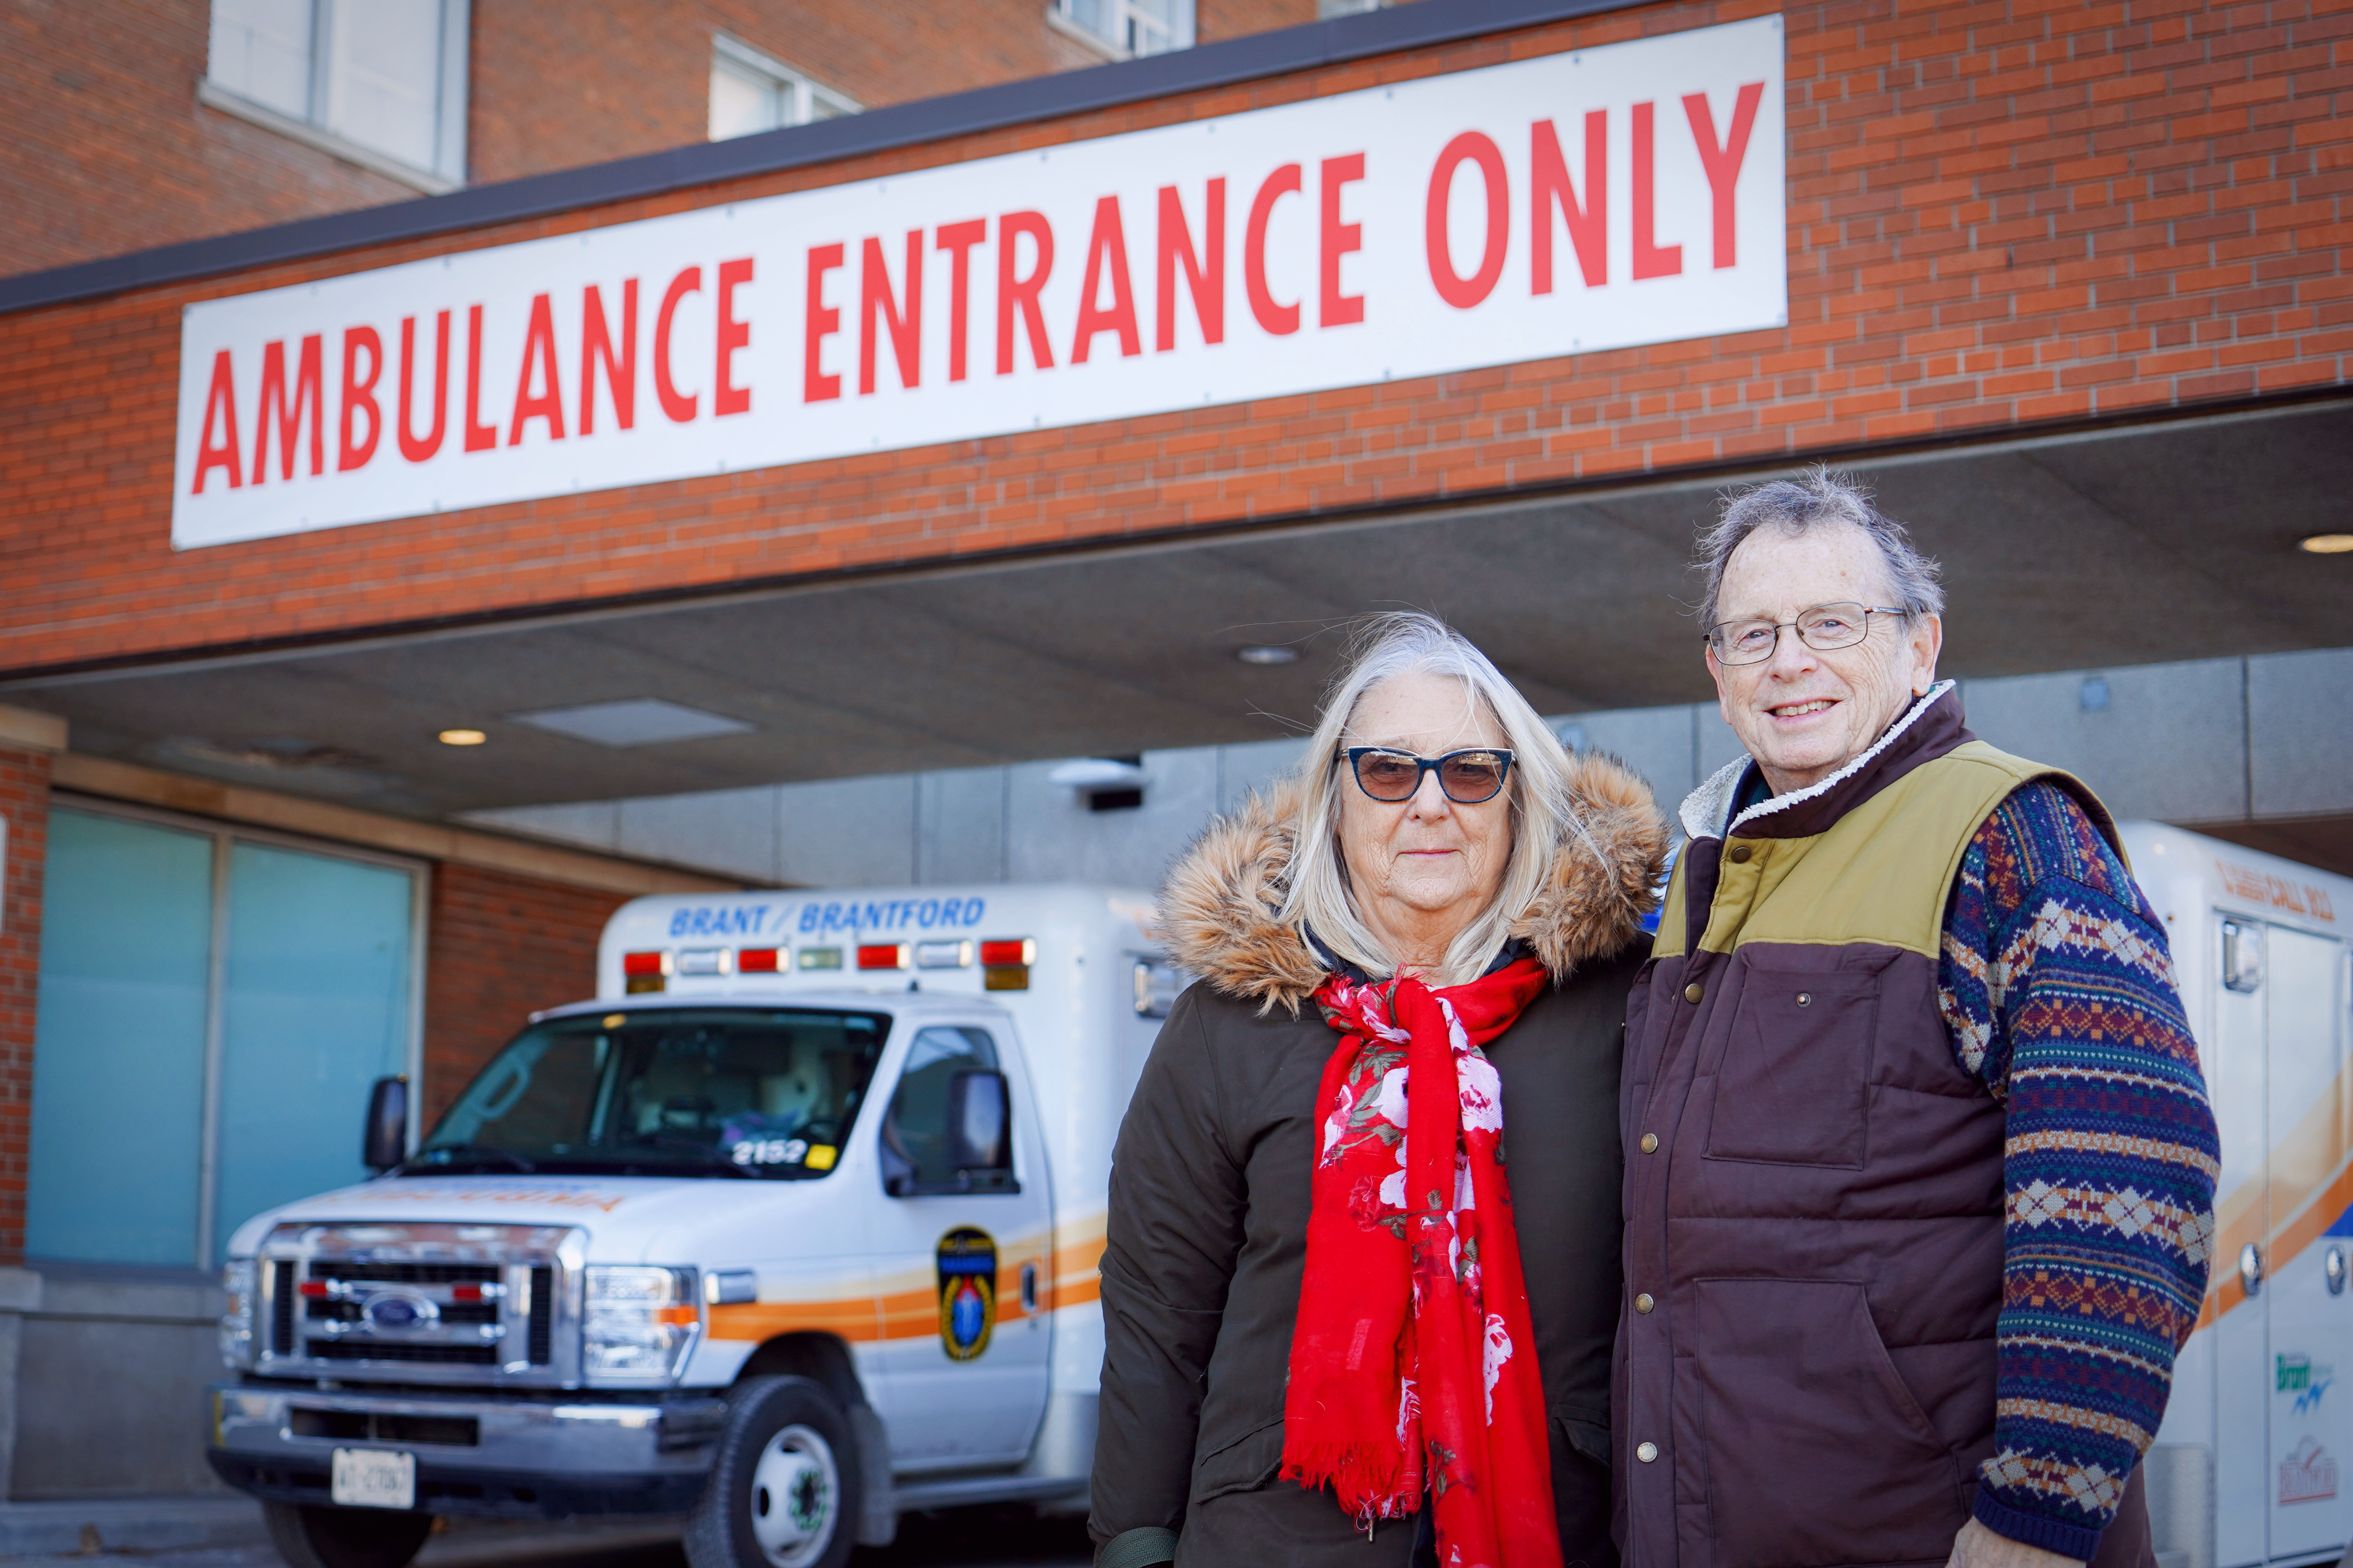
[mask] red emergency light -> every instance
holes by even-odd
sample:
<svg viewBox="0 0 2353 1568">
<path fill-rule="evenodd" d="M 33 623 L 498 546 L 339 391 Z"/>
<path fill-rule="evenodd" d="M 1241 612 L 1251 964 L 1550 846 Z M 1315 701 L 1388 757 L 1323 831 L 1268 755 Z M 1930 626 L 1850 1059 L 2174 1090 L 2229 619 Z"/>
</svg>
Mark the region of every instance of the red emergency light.
<svg viewBox="0 0 2353 1568">
<path fill-rule="evenodd" d="M 308 1299 L 324 1299 L 330 1294 L 327 1283 L 322 1280 L 305 1280 L 299 1285 L 299 1295 Z"/>
<path fill-rule="evenodd" d="M 912 966 L 911 944 L 903 943 L 860 944 L 857 950 L 857 967 L 861 970 L 904 970 Z"/>
<path fill-rule="evenodd" d="M 623 973 L 626 977 L 659 976 L 669 973 L 669 959 L 666 952 L 659 951 L 626 952 L 623 959 Z"/>
<path fill-rule="evenodd" d="M 1036 943 L 1034 939 L 985 940 L 980 945 L 981 963 L 992 967 L 1018 965 L 1027 966 L 1035 963 Z"/>
<path fill-rule="evenodd" d="M 774 948 L 760 949 L 746 948 L 738 951 L 736 965 L 737 973 L 775 973 L 781 970 L 785 950 Z"/>
<path fill-rule="evenodd" d="M 452 1286 L 450 1293 L 452 1300 L 456 1302 L 478 1302 L 485 1299 L 482 1284 L 477 1283 L 459 1283 Z"/>
</svg>

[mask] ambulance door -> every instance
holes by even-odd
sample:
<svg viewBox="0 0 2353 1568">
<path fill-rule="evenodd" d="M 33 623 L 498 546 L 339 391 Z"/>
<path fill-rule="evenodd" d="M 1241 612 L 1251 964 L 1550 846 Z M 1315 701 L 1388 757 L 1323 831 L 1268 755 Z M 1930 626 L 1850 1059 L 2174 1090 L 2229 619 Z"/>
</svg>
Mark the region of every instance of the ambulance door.
<svg viewBox="0 0 2353 1568">
<path fill-rule="evenodd" d="M 2269 1553 L 2276 1561 L 2337 1550 L 2353 1535 L 2353 1477 L 2342 1473 L 2353 1450 L 2353 1427 L 2345 1409 L 2353 1389 L 2336 1387 L 2342 1374 L 2353 1374 L 2353 1298 L 2347 1295 L 2344 1202 L 2330 1196 L 2344 1162 L 2346 1145 L 2343 1090 L 2346 948 L 2343 942 L 2274 924 L 2264 931 L 2261 984 L 2268 1057 L 2268 1197 L 2270 1239 L 2261 1299 L 2268 1316 Z"/>
<path fill-rule="evenodd" d="M 2269 1458 L 2270 1357 L 2261 1260 L 2270 1232 L 2265 1152 L 2269 1148 L 2264 1008 L 2261 984 L 2261 924 L 2218 913 L 2210 920 L 2209 939 L 2221 952 L 2222 984 L 2213 990 L 2214 1016 L 2201 1055 L 2218 1125 L 2221 1158 L 2217 1192 L 2217 1249 L 2210 1268 L 2221 1313 L 2213 1327 L 2215 1379 L 2214 1486 L 2217 1568 L 2238 1568 L 2267 1560 L 2270 1498 L 2276 1483 Z"/>
<path fill-rule="evenodd" d="M 883 1355 L 894 1466 L 913 1470 L 1016 1462 L 1027 1455 L 1042 1417 L 1049 1387 L 1050 1319 L 1037 1309 L 1042 1261 L 1050 1239 L 1050 1186 L 1019 1060 L 994 1026 L 927 1023 L 915 1032 L 879 1128 L 882 1192 L 873 1236 L 883 1297 Z"/>
</svg>

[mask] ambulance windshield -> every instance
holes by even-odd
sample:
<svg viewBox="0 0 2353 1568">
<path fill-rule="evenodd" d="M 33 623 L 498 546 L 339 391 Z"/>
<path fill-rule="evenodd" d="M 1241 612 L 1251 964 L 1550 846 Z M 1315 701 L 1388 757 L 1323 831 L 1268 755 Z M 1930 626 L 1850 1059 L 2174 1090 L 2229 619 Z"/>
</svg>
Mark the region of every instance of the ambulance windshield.
<svg viewBox="0 0 2353 1568">
<path fill-rule="evenodd" d="M 827 1009 L 712 1008 L 649 1009 L 549 1018 L 522 1034 L 471 1083 L 402 1170 L 406 1174 L 448 1171 L 819 1178 L 829 1173 L 863 1100 L 890 1026 L 888 1016 Z"/>
</svg>

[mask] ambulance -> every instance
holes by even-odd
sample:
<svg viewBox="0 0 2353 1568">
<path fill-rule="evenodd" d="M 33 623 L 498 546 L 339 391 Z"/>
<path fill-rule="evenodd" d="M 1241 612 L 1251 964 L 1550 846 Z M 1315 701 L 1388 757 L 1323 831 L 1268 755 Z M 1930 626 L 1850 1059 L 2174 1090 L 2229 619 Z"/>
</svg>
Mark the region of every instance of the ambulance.
<svg viewBox="0 0 2353 1568">
<path fill-rule="evenodd" d="M 210 1390 L 208 1459 L 224 1480 L 262 1500 L 274 1542 L 293 1568 L 401 1568 L 439 1516 L 681 1515 L 694 1568 L 836 1568 L 857 1543 L 887 1544 L 902 1511 L 985 1502 L 1084 1509 L 1104 1342 L 1097 1290 L 1112 1144 L 1140 1069 L 1181 983 L 1153 943 L 1148 894 L 1086 886 L 997 886 L 649 897 L 617 910 L 601 938 L 596 998 L 538 1013 L 420 1137 L 408 1130 L 404 1082 L 378 1084 L 364 1136 L 377 1179 L 264 1212 L 233 1236 L 220 1343 L 231 1376 Z"/>
<path fill-rule="evenodd" d="M 2340 1371 L 2353 1374 L 2353 1296 L 2348 1293 L 2348 1256 L 2353 1256 L 2353 1082 L 2347 1058 L 2353 1007 L 2353 880 L 2158 823 L 2126 823 L 2122 831 L 2133 869 L 2164 923 L 2220 1127 L 2221 1161 L 2210 1285 L 2195 1331 L 2176 1363 L 2170 1404 L 2145 1463 L 2152 1525 L 2162 1568 L 2241 1568 L 2336 1562 L 2353 1540 L 2353 1387 L 2334 1389 Z"/>
</svg>

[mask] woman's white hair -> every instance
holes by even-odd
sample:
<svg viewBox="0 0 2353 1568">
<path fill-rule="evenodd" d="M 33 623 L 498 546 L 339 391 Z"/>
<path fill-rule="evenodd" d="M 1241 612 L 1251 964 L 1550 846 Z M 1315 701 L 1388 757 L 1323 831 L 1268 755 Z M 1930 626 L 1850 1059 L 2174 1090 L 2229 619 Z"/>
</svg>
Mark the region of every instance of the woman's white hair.
<svg viewBox="0 0 2353 1568">
<path fill-rule="evenodd" d="M 1473 644 L 1436 618 L 1420 613 L 1390 613 L 1360 622 L 1299 765 L 1303 790 L 1294 836 L 1295 855 L 1280 918 L 1306 927 L 1326 949 L 1373 974 L 1393 973 L 1397 964 L 1362 919 L 1353 896 L 1339 837 L 1342 790 L 1356 787 L 1343 755 L 1356 709 L 1369 689 L 1395 677 L 1421 673 L 1459 679 L 1470 703 L 1494 717 L 1514 755 L 1505 789 L 1512 846 L 1495 897 L 1451 943 L 1440 972 L 1425 977 L 1434 987 L 1464 984 L 1481 975 L 1503 948 L 1514 919 L 1533 902 L 1550 872 L 1556 847 L 1566 833 L 1586 837 L 1567 801 L 1567 751 L 1519 691 Z"/>
</svg>

